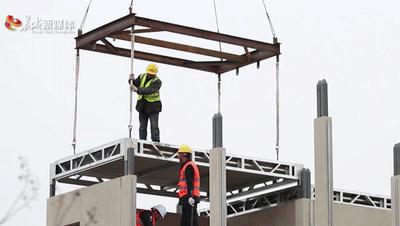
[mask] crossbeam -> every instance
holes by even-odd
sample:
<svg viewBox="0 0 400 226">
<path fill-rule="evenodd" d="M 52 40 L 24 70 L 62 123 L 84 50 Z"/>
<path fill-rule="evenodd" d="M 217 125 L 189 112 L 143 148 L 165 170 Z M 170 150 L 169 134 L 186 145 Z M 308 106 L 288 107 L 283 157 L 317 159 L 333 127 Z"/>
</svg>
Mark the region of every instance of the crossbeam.
<svg viewBox="0 0 400 226">
<path fill-rule="evenodd" d="M 143 60 L 166 64 L 183 67 L 193 69 L 205 71 L 212 72 L 216 73 L 218 70 L 217 66 L 197 65 L 192 64 L 196 62 L 184 59 L 156 54 L 139 51 L 134 50 L 134 54 L 135 58 Z M 104 53 L 114 55 L 126 57 L 131 57 L 131 50 L 122 48 L 115 47 L 116 51 L 111 50 L 107 45 L 96 44 L 94 46 L 90 46 L 82 48 L 83 49 L 91 51 Z"/>
<path fill-rule="evenodd" d="M 243 62 L 245 59 L 241 56 L 224 52 L 217 51 L 198 47 L 194 46 L 181 44 L 155 39 L 139 36 L 135 36 L 135 42 L 139 43 L 144 44 L 176 50 L 188 52 L 213 57 L 226 59 L 238 62 Z M 114 38 L 120 39 L 121 40 L 130 41 L 130 36 L 129 32 L 124 31 L 124 32 L 111 36 Z"/>
<path fill-rule="evenodd" d="M 240 46 L 251 47 L 249 48 L 259 49 L 276 52 L 279 52 L 279 45 L 262 42 L 244 38 L 233 36 L 215 32 L 194 28 L 175 24 L 154 20 L 140 17 L 136 17 L 136 24 L 142 26 L 171 32 L 189 36 L 211 40 L 230 44 Z"/>
</svg>

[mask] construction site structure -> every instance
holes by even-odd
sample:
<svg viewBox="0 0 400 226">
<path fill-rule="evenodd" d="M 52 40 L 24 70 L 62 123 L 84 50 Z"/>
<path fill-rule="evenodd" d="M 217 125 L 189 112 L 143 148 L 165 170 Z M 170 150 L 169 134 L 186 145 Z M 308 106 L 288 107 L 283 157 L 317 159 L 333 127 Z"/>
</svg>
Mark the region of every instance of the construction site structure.
<svg viewBox="0 0 400 226">
<path fill-rule="evenodd" d="M 176 173 L 179 168 L 179 162 L 176 154 L 178 146 L 163 144 L 154 144 L 148 141 L 139 140 L 121 139 L 57 161 L 51 164 L 52 197 L 48 201 L 47 211 L 48 215 L 47 225 L 67 225 L 78 222 L 82 225 L 88 223 L 90 211 L 96 210 L 97 221 L 99 225 L 130 225 L 122 223 L 122 218 L 126 220 L 134 216 L 135 194 L 139 193 L 170 197 L 176 197 Z M 305 169 L 302 165 L 262 160 L 226 154 L 226 205 L 228 221 L 228 225 L 299 225 L 292 222 L 312 222 L 315 198 L 315 188 L 311 187 L 309 170 Z M 361 225 L 347 220 L 360 221 L 365 225 L 390 225 L 391 199 L 387 197 L 347 191 L 335 190 L 333 194 L 334 207 L 333 212 L 339 220 L 344 220 L 342 224 L 335 220 L 335 225 Z M 194 155 L 202 176 L 201 186 L 202 196 L 206 202 L 210 189 L 208 185 L 214 181 L 209 181 L 210 159 L 210 150 L 195 150 Z M 59 195 L 55 194 L 54 186 L 56 182 L 88 186 L 89 187 Z M 169 212 L 163 225 L 178 225 L 170 222 L 177 222 L 177 215 Z M 208 225 L 209 209 L 200 211 L 202 225 Z M 134 169 L 134 176 L 129 176 L 129 168 Z M 130 150 L 129 144 L 133 144 L 133 153 L 129 154 Z M 107 221 L 100 224 L 102 218 Z M 238 221 L 243 223 L 229 223 Z M 117 212 L 108 212 L 112 210 Z"/>
<path fill-rule="evenodd" d="M 328 116 L 327 85 L 325 81 L 320 81 L 317 87 L 318 113 L 314 123 L 315 163 L 315 186 L 311 185 L 311 171 L 300 164 L 235 155 L 225 151 L 222 145 L 222 116 L 218 114 L 213 118 L 213 149 L 194 149 L 193 159 L 199 167 L 201 174 L 201 198 L 203 202 L 209 202 L 211 208 L 199 210 L 199 224 L 203 226 L 246 226 L 350 226 L 399 226 L 400 218 L 400 176 L 393 176 L 392 181 L 392 197 L 337 190 L 333 188 L 332 173 L 332 119 Z M 159 196 L 176 197 L 179 163 L 177 153 L 179 145 L 152 142 L 130 138 L 123 138 L 118 140 L 84 151 L 56 161 L 50 165 L 50 196 L 47 201 L 47 226 L 79 226 L 88 225 L 111 226 L 135 226 L 136 200 L 137 193 Z M 254 63 L 280 55 L 280 45 L 276 40 L 271 44 L 139 17 L 132 13 L 126 16 L 76 37 L 76 48 L 155 62 L 210 72 L 218 75 Z M 243 49 L 244 54 L 235 54 L 133 35 L 141 33 L 164 31 L 236 45 Z M 111 39 L 117 39 L 213 57 L 216 61 L 198 61 L 154 54 L 115 46 Z M 81 185 L 86 187 L 62 194 L 57 194 L 56 183 Z M 164 221 L 157 225 L 179 225 L 179 213 L 168 213 Z M 395 175 L 400 175 L 400 147 L 395 147 Z"/>
</svg>

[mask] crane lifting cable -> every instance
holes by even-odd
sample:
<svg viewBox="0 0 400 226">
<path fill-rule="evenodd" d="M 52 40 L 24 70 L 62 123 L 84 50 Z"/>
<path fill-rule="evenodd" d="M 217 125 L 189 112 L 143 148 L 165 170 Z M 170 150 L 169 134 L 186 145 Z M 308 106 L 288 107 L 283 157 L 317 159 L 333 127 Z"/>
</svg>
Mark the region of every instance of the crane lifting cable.
<svg viewBox="0 0 400 226">
<path fill-rule="evenodd" d="M 133 137 L 132 136 L 132 128 L 133 128 L 132 124 L 133 106 L 133 95 L 134 89 L 133 91 L 134 86 L 133 82 L 135 78 L 134 77 L 134 45 L 135 41 L 134 30 L 134 26 L 132 26 L 130 34 L 131 38 L 131 45 L 130 64 L 130 73 L 129 77 L 130 87 L 129 91 L 130 93 L 130 106 L 129 121 L 128 128 L 129 138 Z M 130 9 L 131 11 L 131 6 Z"/>
<path fill-rule="evenodd" d="M 133 0 L 131 0 L 130 6 L 129 9 L 129 13 L 132 13 L 133 5 Z"/>
<path fill-rule="evenodd" d="M 218 113 L 222 112 L 221 111 L 221 74 L 218 74 Z M 214 9 L 216 25 L 217 29 L 217 33 L 219 34 L 220 32 L 219 27 L 218 16 L 217 11 L 216 0 L 213 1 L 214 5 Z M 222 52 L 222 45 L 220 41 L 219 42 L 218 41 L 219 45 L 220 52 Z M 222 57 L 221 60 L 222 61 L 223 61 Z"/>
<path fill-rule="evenodd" d="M 277 55 L 276 58 L 276 142 L 275 147 L 277 159 L 278 160 L 279 160 L 280 142 L 279 143 L 280 136 L 279 138 L 280 132 L 280 120 L 279 97 L 279 55 Z M 273 36 L 273 40 L 274 44 L 278 44 L 278 38 L 277 38 L 275 30 L 273 26 L 272 21 L 269 15 L 265 1 L 266 0 L 261 0 L 263 4 L 267 18 L 271 32 Z"/>
<path fill-rule="evenodd" d="M 74 154 L 76 153 L 77 137 L 77 124 L 78 104 L 78 85 L 79 77 L 80 59 L 80 55 L 79 50 L 78 48 L 76 52 L 75 77 L 75 88 L 74 92 L 75 97 L 74 104 L 74 112 L 73 131 L 73 136 L 72 145 Z M 82 35 L 82 30 L 84 26 L 87 17 L 92 1 L 93 0 L 90 0 L 84 15 L 79 29 L 78 30 L 78 36 Z"/>
<path fill-rule="evenodd" d="M 279 55 L 277 55 L 276 58 L 276 144 L 275 148 L 277 157 L 277 160 L 279 160 L 280 142 L 279 144 L 280 126 L 280 121 L 279 102 Z M 278 40 L 276 39 L 275 39 L 273 40 Z"/>
<path fill-rule="evenodd" d="M 265 1 L 266 0 L 261 0 L 263 4 L 266 14 L 268 21 L 272 34 L 274 38 L 277 38 L 272 22 L 268 12 L 267 7 Z"/>
<path fill-rule="evenodd" d="M 79 30 L 82 30 L 84 25 L 86 21 L 87 16 L 92 2 L 92 0 L 90 0 L 89 4 L 88 5 L 85 13 L 80 26 Z"/>
<path fill-rule="evenodd" d="M 130 57 L 130 71 L 129 80 L 130 90 L 129 88 L 130 96 L 130 102 L 129 115 L 128 134 L 129 138 L 133 137 L 132 136 L 132 132 L 133 126 L 132 127 L 133 107 L 133 98 L 134 86 L 133 82 L 135 78 L 134 77 L 134 45 L 135 41 L 134 30 L 134 24 L 131 28 L 130 35 L 131 48 Z M 132 14 L 133 6 L 133 0 L 131 0 L 131 2 L 129 8 L 129 13 Z"/>
</svg>

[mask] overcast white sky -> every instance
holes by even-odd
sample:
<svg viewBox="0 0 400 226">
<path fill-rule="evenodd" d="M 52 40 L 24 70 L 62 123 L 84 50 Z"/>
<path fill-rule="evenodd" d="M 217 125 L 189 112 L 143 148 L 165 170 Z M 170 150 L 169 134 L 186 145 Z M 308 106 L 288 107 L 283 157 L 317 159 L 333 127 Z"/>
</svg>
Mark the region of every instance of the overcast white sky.
<svg viewBox="0 0 400 226">
<path fill-rule="evenodd" d="M 395 0 L 376 1 L 362 0 L 325 2 L 316 0 L 294 1 L 273 1 L 267 3 L 281 45 L 281 160 L 288 162 L 302 163 L 313 171 L 313 120 L 316 115 L 316 82 L 324 77 L 329 83 L 329 112 L 333 119 L 334 159 L 334 184 L 336 188 L 386 195 L 390 195 L 390 178 L 392 174 L 392 149 L 394 144 L 400 141 L 400 110 L 399 106 L 400 88 L 400 2 Z M 10 32 L 4 26 L 5 16 L 12 15 L 23 20 L 28 16 L 46 19 L 68 19 L 80 23 L 88 1 L 62 0 L 19 1 L 1 0 L 0 5 L 0 85 L 0 139 L 1 143 L 0 176 L 0 218 L 11 204 L 22 185 L 18 180 L 18 155 L 26 156 L 33 174 L 40 178 L 40 193 L 34 203 L 5 225 L 45 225 L 45 213 L 48 188 L 49 163 L 72 154 L 70 145 L 72 138 L 74 74 L 74 34 L 33 34 L 29 32 Z M 253 65 L 243 68 L 238 77 L 232 72 L 223 76 L 222 91 L 222 112 L 224 116 L 224 145 L 228 152 L 267 159 L 275 159 L 275 94 L 274 59 L 263 62 L 259 70 Z M 79 106 L 78 144 L 80 151 L 127 136 L 129 97 L 127 82 L 129 71 L 129 59 L 87 52 L 82 52 Z M 212 74 L 159 64 L 159 75 L 163 82 L 161 93 L 164 109 L 160 116 L 161 142 L 176 144 L 186 143 L 196 147 L 207 148 L 211 146 L 211 119 L 216 110 L 216 78 Z M 159 1 L 152 0 L 136 1 L 133 9 L 140 16 L 216 31 L 212 1 L 179 0 Z M 217 0 L 220 28 L 221 32 L 268 42 L 272 41 L 261 0 L 236 1 Z M 84 29 L 87 31 L 127 14 L 129 1 L 94 1 Z M 138 206 L 149 207 L 159 200 L 141 197 Z M 142 73 L 148 62 L 135 61 L 135 74 Z M 137 137 L 137 114 L 135 113 L 135 137 Z M 168 202 L 168 210 L 173 211 L 174 202 Z M 218 49 L 217 43 L 207 47 Z M 174 39 L 185 42 L 191 39 Z"/>
</svg>

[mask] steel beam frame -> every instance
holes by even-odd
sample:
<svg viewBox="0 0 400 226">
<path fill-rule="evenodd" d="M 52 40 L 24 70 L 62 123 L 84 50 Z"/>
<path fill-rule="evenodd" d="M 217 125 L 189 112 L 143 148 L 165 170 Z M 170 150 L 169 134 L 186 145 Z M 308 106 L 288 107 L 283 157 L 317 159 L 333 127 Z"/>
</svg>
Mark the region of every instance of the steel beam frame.
<svg viewBox="0 0 400 226">
<path fill-rule="evenodd" d="M 162 40 L 139 36 L 135 36 L 135 42 L 146 45 L 159 47 L 174 50 L 207 56 L 216 59 L 211 61 L 199 61 L 191 59 L 181 59 L 174 57 L 139 51 L 135 51 L 134 57 L 139 59 L 204 71 L 219 74 L 225 73 L 253 63 L 261 61 L 280 54 L 280 43 L 272 44 L 253 40 L 214 32 L 185 26 L 154 20 L 146 18 L 138 17 L 134 14 L 130 14 L 76 37 L 76 48 L 119 56 L 130 57 L 130 50 L 113 45 L 107 38 L 113 39 L 117 39 L 131 42 L 130 33 L 126 30 L 135 26 L 145 27 L 134 30 L 134 33 L 167 32 L 199 38 L 203 39 L 230 44 L 236 46 L 242 47 L 244 53 L 240 54 L 234 54 L 205 48 L 193 45 L 188 45 Z M 97 44 L 100 40 L 104 45 Z"/>
</svg>

